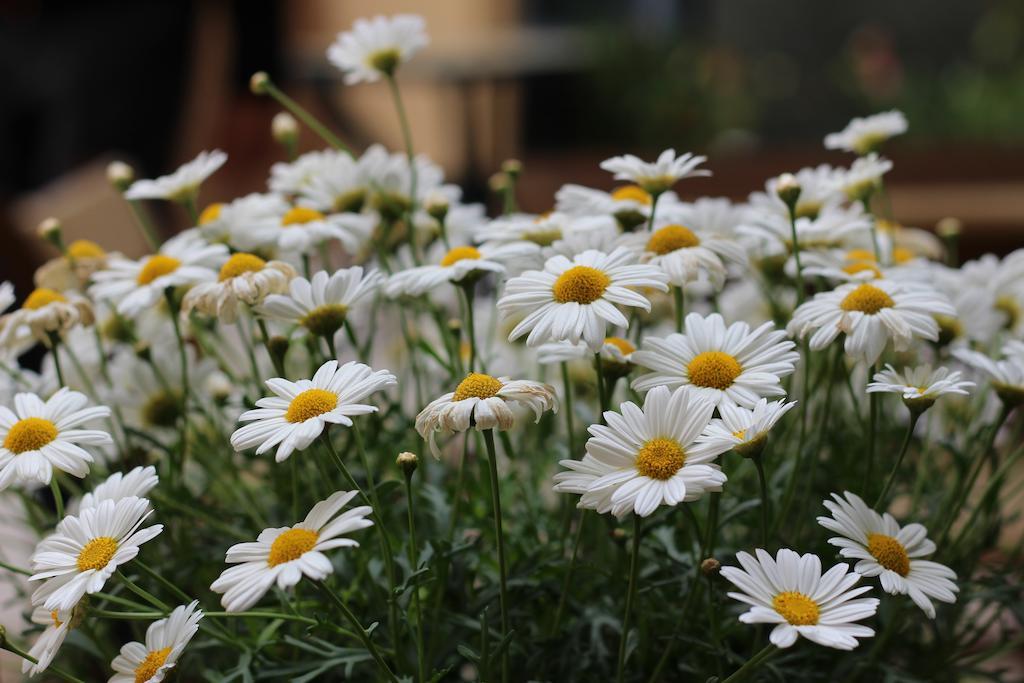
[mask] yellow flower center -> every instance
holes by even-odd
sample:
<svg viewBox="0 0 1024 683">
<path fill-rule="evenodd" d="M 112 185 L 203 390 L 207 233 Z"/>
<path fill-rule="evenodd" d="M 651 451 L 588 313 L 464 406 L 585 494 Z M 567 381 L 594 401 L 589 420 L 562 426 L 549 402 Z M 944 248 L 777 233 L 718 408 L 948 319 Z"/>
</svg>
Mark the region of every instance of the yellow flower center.
<svg viewBox="0 0 1024 683">
<path fill-rule="evenodd" d="M 1020 306 L 1014 298 L 1007 295 L 997 297 L 994 306 L 997 310 L 1003 313 L 1007 317 L 1006 326 L 1007 329 L 1014 329 L 1021 317 L 1022 313 Z"/>
<path fill-rule="evenodd" d="M 52 303 L 59 302 L 67 302 L 67 298 L 53 289 L 45 288 L 37 288 L 31 292 L 23 304 L 23 309 L 37 310 Z"/>
<path fill-rule="evenodd" d="M 471 372 L 460 383 L 454 392 L 453 401 L 460 401 L 475 397 L 481 399 L 486 399 L 495 396 L 502 387 L 502 383 L 494 377 L 483 373 L 475 373 Z"/>
<path fill-rule="evenodd" d="M 401 60 L 401 55 L 399 50 L 395 48 L 389 48 L 376 51 L 367 56 L 366 63 L 373 69 L 386 74 L 390 74 L 394 72 Z"/>
<path fill-rule="evenodd" d="M 107 566 L 118 549 L 118 543 L 113 537 L 102 536 L 91 539 L 81 550 L 76 561 L 76 565 L 79 572 L 84 572 L 88 570 L 100 570 Z"/>
<path fill-rule="evenodd" d="M 288 210 L 281 219 L 283 227 L 302 225 L 315 221 L 322 221 L 325 217 L 323 213 L 307 207 L 297 206 Z"/>
<path fill-rule="evenodd" d="M 93 241 L 85 239 L 79 239 L 71 242 L 67 247 L 67 255 L 74 259 L 103 258 L 106 254 L 103 248 Z"/>
<path fill-rule="evenodd" d="M 292 423 L 299 423 L 331 411 L 337 406 L 338 396 L 334 393 L 323 389 L 311 388 L 300 393 L 292 399 L 285 414 L 285 419 Z"/>
<path fill-rule="evenodd" d="M 266 264 L 266 261 L 259 257 L 249 253 L 240 252 L 234 254 L 224 263 L 219 272 L 219 281 L 224 282 L 222 281 L 234 278 L 249 272 L 256 272 L 262 270 Z"/>
<path fill-rule="evenodd" d="M 660 255 L 668 254 L 679 249 L 696 247 L 700 244 L 699 238 L 689 229 L 681 225 L 668 225 L 654 232 L 649 239 L 646 247 L 647 251 Z"/>
<path fill-rule="evenodd" d="M 643 445 L 637 454 L 635 463 L 637 470 L 641 475 L 658 480 L 666 480 L 670 478 L 683 467 L 686 458 L 684 450 L 675 440 L 667 438 L 656 438 L 648 441 Z"/>
<path fill-rule="evenodd" d="M 59 628 L 63 623 L 58 616 L 58 610 L 53 610 L 50 614 L 51 619 L 55 628 Z"/>
<path fill-rule="evenodd" d="M 816 625 L 819 619 L 820 609 L 817 603 L 805 594 L 794 591 L 786 591 L 776 595 L 773 599 L 772 604 L 775 610 L 790 624 L 796 626 L 805 626 Z"/>
<path fill-rule="evenodd" d="M 690 381 L 693 385 L 724 390 L 731 386 L 735 380 L 742 372 L 742 366 L 732 355 L 719 351 L 707 351 L 697 355 L 688 364 L 687 369 Z"/>
<path fill-rule="evenodd" d="M 884 290 L 866 283 L 860 285 L 849 293 L 840 304 L 840 308 L 845 311 L 859 311 L 871 315 L 877 314 L 881 309 L 893 307 L 895 302 Z"/>
<path fill-rule="evenodd" d="M 868 537 L 868 551 L 880 565 L 905 577 L 910 572 L 910 560 L 905 548 L 896 538 L 881 533 L 870 533 Z"/>
<path fill-rule="evenodd" d="M 347 307 L 342 304 L 324 304 L 311 310 L 300 319 L 299 323 L 316 335 L 324 337 L 333 337 L 334 333 L 341 328 L 345 321 L 347 314 Z"/>
<path fill-rule="evenodd" d="M 135 670 L 135 683 L 146 683 L 154 676 L 165 663 L 172 650 L 172 647 L 166 647 L 159 650 L 150 651 Z"/>
<path fill-rule="evenodd" d="M 650 205 L 652 201 L 650 194 L 645 190 L 637 185 L 625 185 L 614 190 L 611 194 L 612 199 L 619 201 L 634 201 L 644 205 Z"/>
<path fill-rule="evenodd" d="M 933 316 L 939 326 L 939 337 L 938 344 L 943 347 L 963 335 L 964 331 L 963 327 L 959 320 L 954 317 L 939 314 Z"/>
<path fill-rule="evenodd" d="M 892 257 L 895 264 L 903 264 L 912 261 L 917 255 L 910 249 L 903 247 L 895 247 L 892 253 Z"/>
<path fill-rule="evenodd" d="M 159 277 L 167 275 L 177 270 L 181 265 L 181 261 L 173 257 L 161 254 L 155 254 L 148 259 L 141 269 L 137 277 L 137 284 L 142 285 L 148 285 Z"/>
<path fill-rule="evenodd" d="M 846 252 L 845 259 L 846 261 L 855 262 L 868 262 L 872 263 L 876 260 L 873 252 L 865 249 L 853 249 Z"/>
<path fill-rule="evenodd" d="M 219 219 L 224 205 L 223 203 L 212 203 L 204 208 L 199 217 L 198 221 L 198 225 L 203 226 L 207 225 L 216 221 Z"/>
<path fill-rule="evenodd" d="M 59 434 L 56 425 L 49 420 L 37 417 L 30 417 L 20 420 L 12 425 L 3 443 L 3 447 L 15 454 L 37 450 L 55 440 Z"/>
<path fill-rule="evenodd" d="M 616 347 L 623 355 L 627 356 L 633 353 L 636 349 L 634 345 L 626 339 L 618 337 L 606 337 L 604 341 L 605 344 L 609 344 Z"/>
<path fill-rule="evenodd" d="M 611 279 L 603 271 L 587 266 L 574 266 L 560 275 L 555 282 L 552 289 L 555 300 L 561 303 L 574 302 L 582 304 L 589 304 L 600 298 L 611 283 Z"/>
<path fill-rule="evenodd" d="M 732 435 L 736 438 L 742 440 L 746 440 L 746 429 L 741 429 L 733 432 Z"/>
<path fill-rule="evenodd" d="M 451 249 L 440 261 L 440 265 L 445 267 L 450 266 L 462 260 L 477 260 L 481 258 L 481 254 L 479 250 L 471 246 L 459 246 Z"/>
<path fill-rule="evenodd" d="M 881 278 L 882 274 L 879 268 L 872 263 L 857 262 L 846 266 L 842 268 L 843 272 L 850 275 L 854 275 L 862 272 L 869 271 L 873 274 L 875 278 Z"/>
<path fill-rule="evenodd" d="M 268 565 L 272 567 L 297 559 L 313 549 L 318 540 L 318 533 L 309 529 L 295 528 L 286 531 L 281 534 L 273 541 L 268 558 Z"/>
</svg>

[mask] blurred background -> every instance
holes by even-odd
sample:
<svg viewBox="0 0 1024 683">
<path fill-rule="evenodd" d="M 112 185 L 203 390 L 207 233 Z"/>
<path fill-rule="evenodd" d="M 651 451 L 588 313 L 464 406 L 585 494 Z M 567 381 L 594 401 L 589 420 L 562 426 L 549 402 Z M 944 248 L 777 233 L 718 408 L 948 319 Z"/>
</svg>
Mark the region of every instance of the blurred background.
<svg viewBox="0 0 1024 683">
<path fill-rule="evenodd" d="M 283 155 L 268 133 L 277 104 L 249 93 L 248 76 L 261 69 L 358 149 L 376 140 L 399 150 L 400 133 L 386 88 L 375 84 L 346 87 L 325 58 L 325 48 L 359 16 L 412 11 L 425 15 L 432 43 L 400 72 L 417 149 L 438 161 L 473 200 L 488 202 L 487 179 L 507 157 L 524 162 L 521 205 L 531 212 L 549 210 L 554 190 L 567 180 L 607 188 L 612 178 L 597 167 L 600 159 L 628 151 L 650 158 L 667 146 L 709 155 L 714 177 L 684 183 L 682 192 L 743 198 L 770 176 L 820 162 L 848 165 L 853 157 L 823 150 L 822 137 L 856 116 L 896 107 L 909 115 L 911 131 L 886 148 L 897 164 L 889 179 L 894 209 L 905 224 L 928 228 L 947 215 L 964 220 L 964 256 L 1021 246 L 1024 220 L 1024 126 L 1024 4 L 1019 0 L 863 0 L 857 3 L 743 0 L 437 0 L 295 0 L 115 1 L 7 0 L 0 4 L 0 225 L 0 272 L 23 292 L 49 247 L 35 238 L 35 225 L 50 214 L 63 220 L 69 239 L 87 235 L 107 247 L 138 255 L 142 248 L 126 207 L 107 184 L 103 168 L 112 159 L 127 160 L 143 178 L 168 172 L 203 149 L 223 148 L 230 162 L 203 189 L 207 203 L 265 188 L 268 166 Z M 157 213 L 167 233 L 183 227 L 179 211 Z M 320 140 L 304 130 L 302 149 L 321 147 Z"/>
</svg>

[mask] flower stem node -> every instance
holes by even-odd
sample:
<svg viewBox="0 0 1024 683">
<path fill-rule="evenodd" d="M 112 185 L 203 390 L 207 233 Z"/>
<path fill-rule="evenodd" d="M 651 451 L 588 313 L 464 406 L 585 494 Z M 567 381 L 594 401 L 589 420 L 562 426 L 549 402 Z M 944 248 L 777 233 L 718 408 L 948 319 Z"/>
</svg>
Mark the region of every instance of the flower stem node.
<svg viewBox="0 0 1024 683">
<path fill-rule="evenodd" d="M 106 168 L 106 172 L 107 178 L 111 185 L 120 192 L 124 192 L 135 181 L 135 173 L 133 168 L 129 165 L 121 161 L 112 161 Z"/>
<path fill-rule="evenodd" d="M 910 412 L 912 416 L 919 416 L 930 408 L 935 402 L 935 398 L 926 396 L 914 398 L 904 398 L 903 401 Z"/>
<path fill-rule="evenodd" d="M 706 577 L 715 577 L 720 573 L 721 567 L 721 562 L 714 558 L 707 558 L 702 561 L 700 568 L 701 574 Z"/>
<path fill-rule="evenodd" d="M 755 459 L 760 458 L 768 441 L 768 432 L 764 432 L 753 439 L 744 443 L 735 446 L 733 450 L 738 454 L 743 457 L 751 459 Z"/>
<path fill-rule="evenodd" d="M 418 466 L 418 457 L 415 453 L 409 452 L 401 452 L 396 459 L 396 464 L 400 467 L 407 478 L 411 478 Z"/>
</svg>

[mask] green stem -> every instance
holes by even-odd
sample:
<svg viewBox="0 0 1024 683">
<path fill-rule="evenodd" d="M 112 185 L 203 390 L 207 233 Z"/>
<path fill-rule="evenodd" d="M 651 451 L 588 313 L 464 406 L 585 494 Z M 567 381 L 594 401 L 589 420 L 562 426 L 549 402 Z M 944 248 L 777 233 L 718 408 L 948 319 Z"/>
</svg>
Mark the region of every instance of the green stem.
<svg viewBox="0 0 1024 683">
<path fill-rule="evenodd" d="M 647 225 L 647 229 L 648 233 L 653 232 L 653 225 L 654 225 L 656 209 L 661 194 L 660 192 L 652 195 L 652 199 L 651 208 L 649 216 Z"/>
<path fill-rule="evenodd" d="M 804 284 L 800 254 L 800 248 L 798 240 L 796 224 L 795 206 L 790 206 L 789 211 L 792 246 L 796 269 L 797 306 L 804 302 L 805 294 Z"/>
<path fill-rule="evenodd" d="M 605 381 L 603 370 L 603 364 L 600 350 L 595 356 L 595 366 L 597 377 L 597 382 L 599 405 L 599 421 L 601 425 L 605 424 L 605 419 L 604 414 L 608 409 L 608 404 L 607 387 Z"/>
<path fill-rule="evenodd" d="M 148 247 L 151 252 L 156 252 L 159 248 L 161 242 L 146 210 L 138 200 L 126 200 L 130 210 L 143 237 L 146 242 Z"/>
<path fill-rule="evenodd" d="M 416 207 L 416 199 L 418 176 L 415 161 L 414 148 L 408 118 L 397 82 L 393 74 L 388 74 L 386 78 L 395 106 L 399 120 L 410 171 L 409 205 L 406 229 L 410 250 L 416 265 L 420 265 L 420 261 L 416 241 L 414 218 Z"/>
<path fill-rule="evenodd" d="M 407 516 L 409 536 L 408 555 L 411 571 L 415 572 L 418 568 L 418 547 L 416 539 L 414 507 L 414 494 L 412 486 L 412 471 L 408 471 L 405 476 L 407 500 Z M 423 683 L 427 681 L 426 672 L 425 644 L 423 622 L 423 615 L 419 587 L 415 585 L 412 589 L 414 606 L 416 612 L 417 652 L 419 681 Z"/>
<path fill-rule="evenodd" d="M 881 512 L 884 506 L 887 495 L 897 477 L 899 469 L 903 461 L 913 434 L 916 425 L 922 413 L 921 411 L 911 410 L 910 421 L 897 458 L 886 482 L 873 507 L 876 511 Z"/>
<path fill-rule="evenodd" d="M 873 480 L 875 454 L 877 437 L 878 421 L 879 392 L 873 392 L 869 394 L 869 411 L 868 448 L 866 474 L 866 480 L 868 487 Z M 870 366 L 868 381 L 872 381 L 877 371 L 877 362 Z"/>
<path fill-rule="evenodd" d="M 168 604 L 157 598 L 130 580 L 119 570 L 116 571 L 117 575 L 129 590 L 137 595 L 145 601 L 163 611 L 164 612 L 170 612 L 171 609 Z"/>
<path fill-rule="evenodd" d="M 310 113 L 282 91 L 268 78 L 264 83 L 265 92 L 268 94 L 332 147 L 345 152 L 353 156 L 352 150 L 346 144 Z"/>
<path fill-rule="evenodd" d="M 8 651 L 34 664 L 38 664 L 38 660 L 27 652 L 22 650 L 9 641 L 5 634 L 0 636 L 0 649 Z M 57 667 L 51 665 L 46 668 L 46 672 L 54 675 L 70 683 L 84 683 L 82 680 L 68 673 Z"/>
<path fill-rule="evenodd" d="M 57 524 L 64 518 L 64 507 L 63 496 L 58 483 L 56 474 L 55 473 L 51 475 L 50 486 L 54 499 L 56 511 Z"/>
<path fill-rule="evenodd" d="M 587 515 L 585 510 L 581 510 L 579 521 L 577 525 L 570 562 L 567 569 L 560 594 L 559 600 L 550 634 L 552 638 L 556 637 L 558 633 L 571 588 L 571 583 L 577 563 L 579 551 L 584 525 Z"/>
<path fill-rule="evenodd" d="M 166 288 L 165 295 L 179 351 L 181 394 L 181 403 L 180 407 L 182 423 L 181 446 L 181 456 L 178 466 L 178 475 L 183 474 L 188 455 L 188 445 L 189 427 L 188 408 L 190 388 L 189 383 L 187 354 L 185 342 L 181 330 L 178 307 L 175 305 L 174 296 L 171 288 Z"/>
<path fill-rule="evenodd" d="M 190 226 L 197 226 L 199 221 L 199 216 L 197 206 L 197 193 L 191 193 L 178 202 L 183 206 L 190 221 Z"/>
<path fill-rule="evenodd" d="M 478 357 L 477 338 L 475 327 L 475 313 L 474 308 L 475 282 L 470 282 L 462 285 L 460 288 L 464 296 L 466 309 L 466 322 L 468 338 L 470 345 L 469 371 L 472 372 L 476 366 L 476 362 Z M 482 362 L 480 367 L 486 372 Z"/>
<path fill-rule="evenodd" d="M 967 521 L 963 527 L 963 531 L 951 544 L 951 549 L 957 547 L 964 539 L 974 527 L 977 518 L 981 511 L 985 507 L 984 503 L 996 490 L 1009 470 L 1024 453 L 1024 448 L 1019 448 L 1014 454 L 1007 458 L 991 477 L 988 481 L 984 490 Z"/>
<path fill-rule="evenodd" d="M 285 378 L 285 370 L 283 366 L 282 359 L 278 358 L 277 355 L 272 352 L 270 342 L 270 336 L 265 322 L 261 317 L 257 317 L 257 322 L 262 338 L 263 344 L 273 364 L 275 371 L 280 378 Z"/>
<path fill-rule="evenodd" d="M 508 608 L 507 583 L 507 568 L 503 533 L 498 469 L 493 430 L 487 429 L 483 433 L 489 463 L 490 481 L 499 570 L 499 596 L 501 616 L 502 639 L 507 638 L 510 631 Z M 502 672 L 501 681 L 507 683 L 509 663 L 508 652 L 510 648 L 510 643 L 506 643 L 502 651 L 502 660 L 501 664 Z"/>
<path fill-rule="evenodd" d="M 32 571 L 10 564 L 6 562 L 0 561 L 0 567 L 9 571 L 26 576 L 30 576 L 34 573 Z"/>
<path fill-rule="evenodd" d="M 619 646 L 616 682 L 622 683 L 625 675 L 626 652 L 633 606 L 639 570 L 639 556 L 642 518 L 634 512 L 633 517 L 633 534 L 630 563 L 630 571 Z"/>
<path fill-rule="evenodd" d="M 770 643 L 752 657 L 739 669 L 721 683 L 738 683 L 746 678 L 760 667 L 763 663 L 776 654 L 780 650 Z"/>
<path fill-rule="evenodd" d="M 358 619 L 340 597 L 323 581 L 316 584 L 330 599 L 352 625 L 357 635 L 387 678 L 394 683 L 400 683 L 398 679 L 389 667 L 378 650 L 371 637 L 363 627 Z"/>
<path fill-rule="evenodd" d="M 761 535 L 762 547 L 767 550 L 770 524 L 770 519 L 769 506 L 770 502 L 767 489 L 767 480 L 764 469 L 763 463 L 763 459 L 760 454 L 752 458 L 756 467 L 759 483 L 761 502 Z"/>
<path fill-rule="evenodd" d="M 55 332 L 50 332 L 49 336 L 51 343 L 52 356 L 54 360 L 55 369 L 60 389 L 66 387 L 66 384 L 59 356 L 60 336 Z"/>
<path fill-rule="evenodd" d="M 685 313 L 685 288 L 681 285 L 672 288 L 674 298 L 675 318 L 676 332 L 681 333 L 683 332 Z"/>
</svg>

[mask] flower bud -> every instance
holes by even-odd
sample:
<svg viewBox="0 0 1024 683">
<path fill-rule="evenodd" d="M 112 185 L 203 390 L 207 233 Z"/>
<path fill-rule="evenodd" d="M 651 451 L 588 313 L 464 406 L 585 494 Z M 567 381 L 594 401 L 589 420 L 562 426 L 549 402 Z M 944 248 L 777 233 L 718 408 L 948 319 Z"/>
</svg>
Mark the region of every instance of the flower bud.
<svg viewBox="0 0 1024 683">
<path fill-rule="evenodd" d="M 52 244 L 63 254 L 66 250 L 63 241 L 62 230 L 62 226 L 59 220 L 54 217 L 48 217 L 39 223 L 37 227 L 37 235 L 42 239 Z"/>
<path fill-rule="evenodd" d="M 409 452 L 401 452 L 396 459 L 396 463 L 403 471 L 407 478 L 411 477 L 417 468 L 418 466 L 418 457 L 415 453 Z"/>
<path fill-rule="evenodd" d="M 794 213 L 797 202 L 802 191 L 802 187 L 796 177 L 792 174 L 788 173 L 784 173 L 777 178 L 775 189 L 777 194 L 789 208 Z"/>
<path fill-rule="evenodd" d="M 443 222 L 447 215 L 450 207 L 448 198 L 441 193 L 437 192 L 431 194 L 424 200 L 424 208 L 429 215 L 439 222 Z"/>
<path fill-rule="evenodd" d="M 129 165 L 121 161 L 113 161 L 107 165 L 106 172 L 107 178 L 111 185 L 120 192 L 124 192 L 134 181 L 135 177 L 134 169 Z"/>
<path fill-rule="evenodd" d="M 952 239 L 957 237 L 961 234 L 963 226 L 961 220 L 955 217 L 945 217 L 938 222 L 936 226 L 936 232 L 938 236 L 944 239 Z"/>
<path fill-rule="evenodd" d="M 228 399 L 234 389 L 232 382 L 223 372 L 215 371 L 207 376 L 204 381 L 204 391 L 213 398 L 215 402 L 222 404 Z"/>
<path fill-rule="evenodd" d="M 491 176 L 488 181 L 489 188 L 496 193 L 500 193 L 506 191 L 509 186 L 509 176 L 503 172 L 498 172 Z"/>
<path fill-rule="evenodd" d="M 290 113 L 282 111 L 276 114 L 273 118 L 271 124 L 271 130 L 273 138 L 282 145 L 294 145 L 297 141 L 299 130 L 298 122 Z"/>
<path fill-rule="evenodd" d="M 721 569 L 721 564 L 716 558 L 707 558 L 702 561 L 700 568 L 701 574 L 706 577 L 712 577 L 718 575 Z"/>
<path fill-rule="evenodd" d="M 511 180 L 516 180 L 522 172 L 522 162 L 517 159 L 508 159 L 502 163 L 501 170 Z"/>
<path fill-rule="evenodd" d="M 284 367 L 284 360 L 290 345 L 289 338 L 282 336 L 271 336 L 267 344 L 268 351 L 279 366 Z"/>
<path fill-rule="evenodd" d="M 270 82 L 268 74 L 264 71 L 258 71 L 253 74 L 250 79 L 250 89 L 253 94 L 260 95 L 265 95 L 268 91 L 267 87 Z"/>
</svg>

